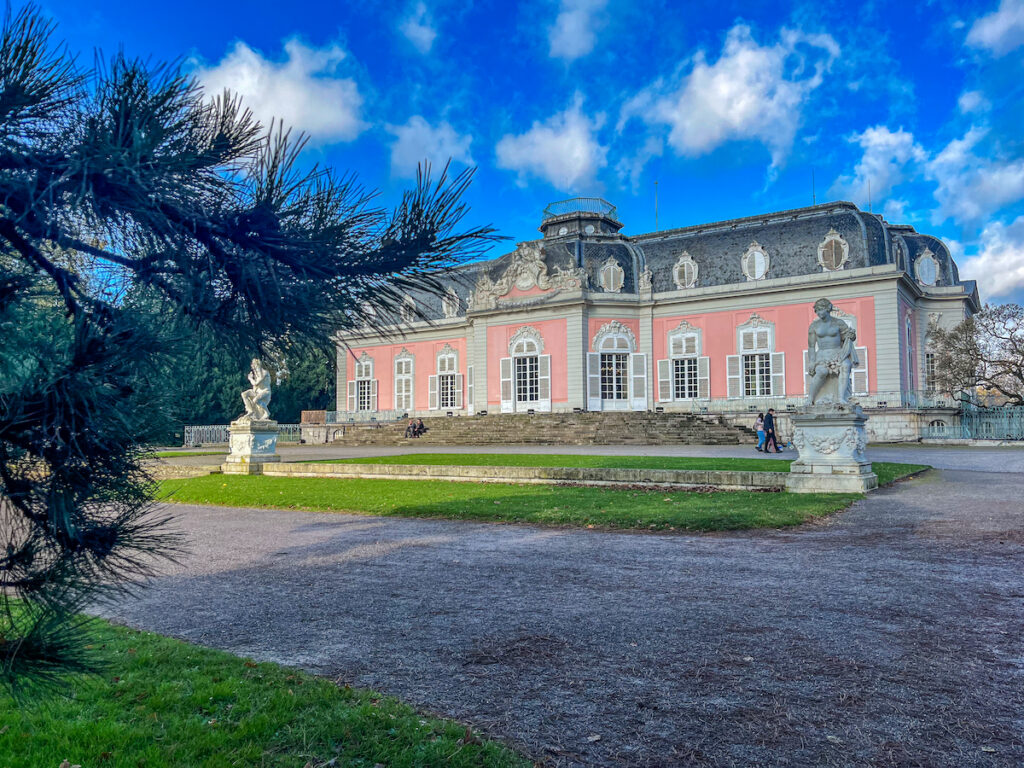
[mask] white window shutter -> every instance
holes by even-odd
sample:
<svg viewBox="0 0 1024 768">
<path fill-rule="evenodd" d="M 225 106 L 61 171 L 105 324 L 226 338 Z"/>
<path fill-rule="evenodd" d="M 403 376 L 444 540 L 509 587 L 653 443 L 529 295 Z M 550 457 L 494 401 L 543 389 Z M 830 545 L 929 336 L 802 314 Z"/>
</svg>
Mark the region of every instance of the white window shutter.
<svg viewBox="0 0 1024 768">
<path fill-rule="evenodd" d="M 538 398 L 537 409 L 543 411 L 551 411 L 551 355 L 538 355 Z"/>
<path fill-rule="evenodd" d="M 600 386 L 601 381 L 600 360 L 600 353 L 588 353 L 587 358 L 587 378 L 588 410 L 593 411 L 600 411 L 602 408 L 601 391 Z"/>
<path fill-rule="evenodd" d="M 759 330 L 756 334 L 756 344 L 758 350 L 767 350 L 769 346 L 769 332 L 766 330 Z"/>
<path fill-rule="evenodd" d="M 355 381 L 347 381 L 347 398 L 348 406 L 347 410 L 353 413 L 356 409 L 356 387 L 357 385 Z"/>
<path fill-rule="evenodd" d="M 462 374 L 455 374 L 455 409 L 463 409 L 464 379 Z"/>
<path fill-rule="evenodd" d="M 710 358 L 707 356 L 698 357 L 698 399 L 710 399 Z"/>
<path fill-rule="evenodd" d="M 742 396 L 741 377 L 741 360 L 739 355 L 727 355 L 727 398 L 738 398 Z"/>
<path fill-rule="evenodd" d="M 370 410 L 376 412 L 378 409 L 378 381 L 374 378 L 370 383 Z"/>
<path fill-rule="evenodd" d="M 776 397 L 780 397 L 785 396 L 785 353 L 778 352 L 770 354 L 771 376 L 771 396 Z"/>
<path fill-rule="evenodd" d="M 630 353 L 630 384 L 631 406 L 633 411 L 647 411 L 647 379 L 646 354 L 640 353 Z"/>
<path fill-rule="evenodd" d="M 467 397 L 467 409 L 471 415 L 475 412 L 474 371 L 474 366 L 468 366 L 467 371 L 466 387 Z"/>
<path fill-rule="evenodd" d="M 752 351 L 755 347 L 755 335 L 753 331 L 744 331 L 741 335 L 741 344 L 742 348 L 741 351 Z"/>
<path fill-rule="evenodd" d="M 693 356 L 697 354 L 697 339 L 696 335 L 691 334 L 684 337 L 684 355 Z"/>
<path fill-rule="evenodd" d="M 676 335 L 671 337 L 670 342 L 670 356 L 674 357 L 683 355 L 683 337 Z"/>
<path fill-rule="evenodd" d="M 657 360 L 658 382 L 658 400 L 661 402 L 668 402 L 673 399 L 672 376 L 672 360 L 667 359 Z"/>
<path fill-rule="evenodd" d="M 438 375 L 431 375 L 428 380 L 429 384 L 428 405 L 429 410 L 438 410 Z"/>
<path fill-rule="evenodd" d="M 852 369 L 852 388 L 853 394 L 864 395 L 868 394 L 869 390 L 868 365 L 868 352 L 866 347 L 855 347 L 859 363 Z"/>
<path fill-rule="evenodd" d="M 513 370 L 513 358 L 510 357 L 500 358 L 499 372 L 500 370 L 500 388 L 501 412 L 505 413 L 514 411 L 512 372 Z"/>
</svg>

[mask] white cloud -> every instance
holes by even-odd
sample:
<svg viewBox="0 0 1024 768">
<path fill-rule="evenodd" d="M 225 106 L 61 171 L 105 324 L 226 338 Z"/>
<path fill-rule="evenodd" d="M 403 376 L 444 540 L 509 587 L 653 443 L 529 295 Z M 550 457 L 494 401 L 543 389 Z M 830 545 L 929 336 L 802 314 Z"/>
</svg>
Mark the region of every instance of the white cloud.
<svg viewBox="0 0 1024 768">
<path fill-rule="evenodd" d="M 217 64 L 211 67 L 200 66 L 195 74 L 211 97 L 226 89 L 241 96 L 245 105 L 267 126 L 273 117 L 282 120 L 287 126 L 306 132 L 313 142 L 322 144 L 355 139 L 366 127 L 361 116 L 363 100 L 355 80 L 339 76 L 339 67 L 348 55 L 338 45 L 314 50 L 296 39 L 285 41 L 284 48 L 287 58 L 282 62 L 270 61 L 241 41 Z"/>
<path fill-rule="evenodd" d="M 852 136 L 847 140 L 860 146 L 863 151 L 860 161 L 856 165 L 852 176 L 842 176 L 831 186 L 830 195 L 852 201 L 863 207 L 870 201 L 876 203 L 885 199 L 892 189 L 904 180 L 906 166 L 913 161 L 920 163 L 926 159 L 926 153 L 914 140 L 913 135 L 901 128 L 894 132 L 884 125 L 878 125 Z M 889 208 L 894 218 L 902 214 L 902 208 Z M 898 201 L 889 201 L 895 206 Z"/>
<path fill-rule="evenodd" d="M 983 298 L 1004 296 L 1024 287 L 1024 216 L 1020 216 L 1009 225 L 997 221 L 989 223 L 982 231 L 976 253 L 963 262 L 960 272 L 962 278 L 978 280 L 979 290 Z"/>
<path fill-rule="evenodd" d="M 391 174 L 397 177 L 414 177 L 419 162 L 429 160 L 436 170 L 441 168 L 450 160 L 468 165 L 474 164 L 470 153 L 471 135 L 459 135 L 448 122 L 444 121 L 433 127 L 423 117 L 415 115 L 406 124 L 400 126 L 388 125 L 387 129 L 396 139 L 391 145 Z"/>
<path fill-rule="evenodd" d="M 763 143 L 771 153 L 773 169 L 782 164 L 793 142 L 801 121 L 801 112 L 807 97 L 822 84 L 825 74 L 839 55 L 839 46 L 831 36 L 823 34 L 808 35 L 798 31 L 782 29 L 778 43 L 762 47 L 754 40 L 749 27 L 739 23 L 728 32 L 721 55 L 717 61 L 709 64 L 703 51 L 696 53 L 689 74 L 683 74 L 685 67 L 668 79 L 659 79 L 623 106 L 619 129 L 635 116 L 650 125 L 668 127 L 668 144 L 682 156 L 704 155 L 730 140 L 754 140 Z"/>
<path fill-rule="evenodd" d="M 413 6 L 408 14 L 399 25 L 399 30 L 422 55 L 430 52 L 437 33 L 428 9 L 425 3 L 420 1 Z"/>
<path fill-rule="evenodd" d="M 953 140 L 928 162 L 926 168 L 928 176 L 937 182 L 935 197 L 939 204 L 932 217 L 934 223 L 941 223 L 951 218 L 962 224 L 977 223 L 1007 204 L 1024 199 L 1024 159 L 981 158 L 974 150 L 987 133 L 985 128 L 972 127 L 963 138 Z"/>
<path fill-rule="evenodd" d="M 607 148 L 601 145 L 595 135 L 602 122 L 601 116 L 591 120 L 582 110 L 582 97 L 577 94 L 572 105 L 564 111 L 553 116 L 543 123 L 535 121 L 529 131 L 519 135 L 504 135 L 496 145 L 497 164 L 500 168 L 518 171 L 520 184 L 525 184 L 525 176 L 532 175 L 546 180 L 553 186 L 564 191 L 581 191 L 594 182 L 597 171 L 607 164 Z"/>
<path fill-rule="evenodd" d="M 553 58 L 560 58 L 570 61 L 583 57 L 592 51 L 596 43 L 596 34 L 601 25 L 601 13 L 607 5 L 607 0 L 561 0 L 558 14 L 553 25 L 548 29 L 549 47 L 549 55 Z"/>
<path fill-rule="evenodd" d="M 965 115 L 977 112 L 986 112 L 991 108 L 991 104 L 981 91 L 973 90 L 975 91 L 966 91 L 959 96 L 958 103 L 958 107 L 960 112 Z"/>
<path fill-rule="evenodd" d="M 1001 0 L 998 10 L 980 18 L 973 24 L 966 38 L 967 44 L 977 48 L 986 49 L 996 56 L 1002 56 L 1024 44 L 1024 0 Z"/>
<path fill-rule="evenodd" d="M 623 183 L 628 183 L 633 192 L 637 192 L 644 167 L 652 158 L 662 156 L 664 147 L 662 139 L 654 136 L 649 136 L 644 143 L 633 155 L 624 157 L 615 165 L 616 172 Z"/>
<path fill-rule="evenodd" d="M 906 210 L 908 205 L 908 201 L 904 199 L 894 198 L 888 198 L 884 204 L 883 209 L 883 215 L 889 222 L 901 223 L 905 222 L 907 217 Z"/>
</svg>

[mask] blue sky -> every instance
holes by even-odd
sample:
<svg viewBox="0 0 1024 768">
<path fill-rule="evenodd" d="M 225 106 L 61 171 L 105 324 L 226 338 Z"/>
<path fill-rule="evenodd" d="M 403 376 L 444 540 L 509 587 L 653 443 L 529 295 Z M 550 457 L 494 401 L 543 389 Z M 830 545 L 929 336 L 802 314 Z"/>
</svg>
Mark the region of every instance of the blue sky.
<svg viewBox="0 0 1024 768">
<path fill-rule="evenodd" d="M 659 228 L 684 226 L 809 205 L 814 191 L 818 202 L 841 199 L 869 206 L 889 219 L 940 236 L 950 245 L 965 278 L 978 279 L 985 302 L 1024 301 L 1024 0 L 900 2 L 647 2 L 643 0 L 527 0 L 521 3 L 402 0 L 355 3 L 204 2 L 148 3 L 51 0 L 42 9 L 59 23 L 58 33 L 88 64 L 97 51 L 181 62 L 212 90 L 238 90 L 261 118 L 279 117 L 312 136 L 306 159 L 357 172 L 363 185 L 381 190 L 383 204 L 396 201 L 423 157 L 480 168 L 468 198 L 473 224 L 490 223 L 516 241 L 534 238 L 546 203 L 575 195 L 603 196 L 617 206 L 627 234 L 655 229 L 654 184 L 659 183 Z"/>
</svg>

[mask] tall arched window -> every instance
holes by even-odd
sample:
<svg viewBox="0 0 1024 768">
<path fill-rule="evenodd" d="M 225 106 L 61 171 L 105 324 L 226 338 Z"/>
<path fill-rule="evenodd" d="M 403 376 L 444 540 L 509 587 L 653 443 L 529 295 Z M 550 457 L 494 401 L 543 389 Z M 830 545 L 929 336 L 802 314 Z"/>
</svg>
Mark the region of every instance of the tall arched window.
<svg viewBox="0 0 1024 768">
<path fill-rule="evenodd" d="M 683 319 L 678 326 L 667 334 L 668 358 L 658 361 L 658 400 L 664 402 L 679 400 L 706 399 L 710 397 L 709 382 L 709 358 L 701 355 L 702 349 L 702 331 Z"/>
<path fill-rule="evenodd" d="M 647 380 L 646 355 L 636 352 L 637 346 L 635 336 L 630 328 L 615 320 L 602 326 L 594 336 L 592 347 L 594 351 L 588 354 L 588 410 L 647 410 Z"/>
<path fill-rule="evenodd" d="M 395 372 L 395 409 L 401 411 L 410 411 L 414 409 L 414 357 L 405 347 L 394 359 Z"/>
<path fill-rule="evenodd" d="M 443 348 L 437 353 L 436 362 L 436 374 L 429 377 L 429 400 L 428 405 L 431 410 L 463 409 L 463 376 L 458 371 L 458 353 L 449 344 L 445 344 Z"/>
<path fill-rule="evenodd" d="M 775 325 L 754 313 L 751 318 L 737 328 L 737 354 L 727 356 L 727 393 L 730 398 L 780 397 L 785 395 L 785 353 L 775 351 Z"/>
<path fill-rule="evenodd" d="M 354 380 L 348 382 L 348 389 L 347 396 L 349 412 L 364 411 L 362 412 L 378 411 L 377 396 L 378 383 L 374 376 L 374 360 L 364 351 L 354 364 Z"/>
<path fill-rule="evenodd" d="M 509 356 L 500 360 L 500 369 L 502 412 L 540 411 L 551 411 L 551 357 L 543 354 L 543 341 L 539 332 L 533 327 L 525 326 L 518 329 L 511 337 L 508 348 Z"/>
</svg>

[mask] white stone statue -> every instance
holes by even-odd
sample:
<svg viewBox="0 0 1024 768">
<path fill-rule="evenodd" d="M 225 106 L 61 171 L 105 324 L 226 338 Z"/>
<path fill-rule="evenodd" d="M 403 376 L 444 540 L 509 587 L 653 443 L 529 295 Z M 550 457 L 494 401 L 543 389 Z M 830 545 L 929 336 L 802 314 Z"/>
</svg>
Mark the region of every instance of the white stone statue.
<svg viewBox="0 0 1024 768">
<path fill-rule="evenodd" d="M 810 377 L 808 396 L 808 404 L 849 404 L 852 391 L 852 370 L 859 362 L 855 347 L 856 331 L 841 320 L 830 315 L 834 308 L 828 299 L 823 298 L 815 302 L 814 310 L 818 318 L 811 323 L 808 332 L 808 373 Z"/>
<path fill-rule="evenodd" d="M 270 419 L 268 408 L 271 397 L 271 389 L 270 374 L 262 365 L 259 359 L 253 358 L 252 366 L 247 378 L 252 388 L 242 392 L 241 397 L 245 407 L 245 413 L 239 417 L 238 422 L 265 421 Z"/>
</svg>

